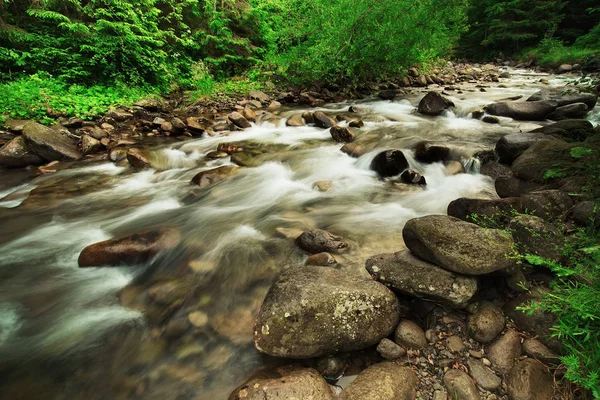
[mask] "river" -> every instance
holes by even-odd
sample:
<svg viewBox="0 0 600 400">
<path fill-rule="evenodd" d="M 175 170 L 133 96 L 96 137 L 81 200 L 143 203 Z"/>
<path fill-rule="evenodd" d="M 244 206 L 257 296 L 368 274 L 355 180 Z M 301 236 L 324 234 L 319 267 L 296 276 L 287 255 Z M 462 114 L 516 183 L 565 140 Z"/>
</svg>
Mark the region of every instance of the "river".
<svg viewBox="0 0 600 400">
<path fill-rule="evenodd" d="M 108 162 L 80 162 L 67 169 L 35 177 L 24 171 L 1 172 L 0 194 L 0 399 L 223 399 L 252 372 L 277 361 L 261 356 L 252 345 L 252 321 L 277 270 L 303 263 L 306 257 L 290 240 L 276 236 L 276 228 L 304 229 L 318 227 L 341 235 L 350 242 L 350 250 L 337 258 L 343 270 L 364 275 L 364 260 L 375 254 L 397 251 L 403 246 L 401 232 L 404 222 L 415 217 L 446 212 L 449 202 L 460 197 L 494 198 L 493 181 L 473 168 L 467 173 L 448 175 L 441 163 L 425 165 L 415 161 L 409 148 L 424 140 L 449 146 L 455 154 L 467 160 L 478 151 L 489 149 L 505 134 L 538 126 L 500 117 L 500 124 L 487 124 L 471 117 L 470 112 L 492 102 L 514 96 L 528 96 L 546 85 L 539 82 L 542 77 L 554 86 L 563 85 L 570 77 L 539 74 L 523 70 L 511 70 L 512 78 L 486 86 L 485 93 L 473 84 L 461 85 L 465 93 L 449 92 L 457 108 L 435 119 L 417 114 L 415 108 L 425 89 L 395 101 L 369 100 L 328 105 L 321 109 L 332 114 L 345 113 L 350 105 L 358 106 L 365 125 L 360 131 L 358 142 L 374 148 L 357 159 L 342 153 L 327 131 L 314 127 L 285 127 L 285 123 L 261 122 L 242 132 L 171 143 L 156 148 L 161 170 L 137 170 Z M 82 249 L 91 243 L 157 228 L 176 228 L 181 236 L 181 245 L 141 266 L 78 269 L 77 259 Z M 257 166 L 204 190 L 189 183 L 197 172 L 232 163 L 228 158 L 210 161 L 204 156 L 221 142 L 238 143 L 258 150 Z M 425 188 L 391 184 L 380 180 L 368 167 L 377 152 L 390 148 L 404 149 L 412 168 L 423 173 L 428 183 Z M 179 307 L 150 304 L 146 294 L 149 287 L 159 282 L 174 282 L 187 290 Z M 166 333 L 162 321 L 168 318 L 185 326 L 182 335 Z M 322 192 L 312 187 L 316 181 L 332 181 L 332 190 Z M 305 109 L 285 109 L 280 115 L 286 117 Z M 194 320 L 193 326 L 186 325 L 191 313 Z M 589 117 L 598 120 L 598 111 Z"/>
</svg>

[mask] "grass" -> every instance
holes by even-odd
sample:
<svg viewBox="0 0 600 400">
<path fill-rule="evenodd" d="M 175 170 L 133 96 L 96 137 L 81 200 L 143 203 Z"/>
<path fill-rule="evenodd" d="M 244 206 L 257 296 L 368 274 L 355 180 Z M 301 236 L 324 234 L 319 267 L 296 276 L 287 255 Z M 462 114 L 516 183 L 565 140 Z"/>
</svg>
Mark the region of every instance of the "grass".
<svg viewBox="0 0 600 400">
<path fill-rule="evenodd" d="M 543 67 L 557 67 L 563 64 L 580 64 L 590 57 L 600 54 L 600 48 L 581 48 L 574 46 L 564 46 L 560 41 L 552 40 L 542 41 L 541 45 L 525 52 L 525 59 L 532 59 L 537 62 L 537 64 Z"/>
</svg>

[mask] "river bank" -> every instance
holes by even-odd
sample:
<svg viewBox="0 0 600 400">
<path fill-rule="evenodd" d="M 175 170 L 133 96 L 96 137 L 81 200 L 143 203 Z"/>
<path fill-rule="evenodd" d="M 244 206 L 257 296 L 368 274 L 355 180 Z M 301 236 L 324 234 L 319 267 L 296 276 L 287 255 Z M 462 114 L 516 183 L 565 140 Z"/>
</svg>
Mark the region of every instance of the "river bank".
<svg viewBox="0 0 600 400">
<path fill-rule="evenodd" d="M 339 387 L 348 387 L 359 372 L 374 363 L 380 371 L 367 370 L 354 387 L 367 380 L 371 394 L 388 389 L 414 397 L 437 398 L 458 384 L 470 396 L 506 398 L 513 363 L 521 354 L 521 339 L 535 340 L 525 327 L 507 326 L 499 319 L 501 305 L 522 300 L 515 274 L 459 279 L 456 288 L 440 278 L 458 280 L 441 260 L 429 258 L 406 240 L 408 222 L 447 213 L 449 203 L 460 198 L 497 199 L 497 183 L 477 167 L 496 170 L 484 155 L 504 136 L 550 124 L 544 121 L 522 121 L 480 112 L 485 105 L 509 98 L 526 98 L 545 87 L 563 86 L 569 78 L 511 70 L 503 79 L 499 70 L 490 68 L 485 84 L 467 72 L 451 85 L 429 84 L 406 93 L 401 87 L 376 87 L 377 96 L 351 101 L 332 96 L 332 89 L 299 88 L 290 95 L 257 93 L 229 104 L 242 118 L 215 104 L 198 104 L 180 114 L 155 110 L 157 104 L 142 104 L 130 110 L 117 110 L 93 126 L 77 120 L 65 135 L 87 136 L 110 148 L 93 151 L 83 161 L 62 161 L 26 170 L 3 171 L 1 250 L 4 256 L 3 332 L 1 349 L 9 375 L 0 391 L 28 393 L 33 379 L 56 398 L 225 398 L 257 369 L 290 363 L 286 358 L 311 358 L 301 364 L 321 371 L 282 371 L 295 386 L 279 388 L 283 391 L 308 387 L 326 399 L 330 390 L 320 375 L 333 379 L 343 372 Z M 328 309 L 337 287 L 370 301 L 385 301 L 384 323 L 352 326 L 362 339 L 345 334 L 346 325 L 316 325 L 320 352 L 289 354 L 282 360 L 257 353 L 254 343 L 267 354 L 284 351 L 312 337 L 300 328 L 286 345 L 265 343 L 261 337 L 271 330 L 263 299 L 277 297 L 279 284 L 269 288 L 281 270 L 300 269 L 290 277 L 282 298 L 294 323 L 305 329 L 312 320 L 292 305 L 301 300 L 318 302 L 325 316 L 371 315 L 373 304 Z M 399 263 L 432 272 L 431 289 L 417 279 L 411 293 L 405 286 L 398 297 L 370 277 L 389 283 L 374 255 L 401 252 Z M 80 268 L 76 266 L 106 265 L 112 251 L 81 253 L 91 244 L 139 234 L 117 245 L 134 251 L 134 267 Z M 402 167 L 393 162 L 391 176 L 400 175 L 408 166 L 425 179 L 385 179 L 388 161 L 380 168 L 372 164 L 381 152 L 398 148 L 406 158 Z M 415 112 L 424 95 L 433 90 L 448 98 L 436 117 Z M 537 354 L 530 350 L 518 365 L 546 383 L 549 373 L 530 360 Z M 297 279 L 302 290 L 315 287 L 300 298 L 285 298 Z M 462 370 L 488 380 L 477 388 L 461 373 L 448 370 Z M 311 263 L 330 265 L 302 269 L 310 255 L 328 250 L 334 254 L 314 257 Z M 377 383 L 395 369 L 402 383 Z M 392 340 L 378 342 L 396 329 L 399 317 L 414 322 L 401 324 Z M 334 238 L 320 231 L 296 240 L 300 233 L 317 229 L 334 232 Z M 541 287 L 547 279 L 543 274 L 526 280 Z M 44 284 L 33 294 L 27 292 L 32 282 Z M 268 378 L 257 385 L 273 387 L 278 382 Z M 482 340 L 479 324 L 493 331 Z M 398 362 L 381 365 L 382 353 Z M 397 259 L 388 257 L 385 266 L 393 269 Z M 331 135 L 334 124 L 344 129 L 341 134 Z M 345 129 L 352 133 L 351 144 L 335 143 L 349 140 Z M 161 235 L 138 235 L 159 230 Z M 588 117 L 597 124 L 597 112 Z M 447 298 L 454 290 L 461 296 Z"/>
</svg>

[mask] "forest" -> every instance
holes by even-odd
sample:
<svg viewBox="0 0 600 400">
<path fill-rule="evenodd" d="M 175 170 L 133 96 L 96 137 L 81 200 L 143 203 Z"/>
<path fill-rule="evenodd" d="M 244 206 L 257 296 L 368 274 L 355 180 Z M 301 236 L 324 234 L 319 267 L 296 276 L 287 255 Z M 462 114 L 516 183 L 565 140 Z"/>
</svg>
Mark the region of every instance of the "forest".
<svg viewBox="0 0 600 400">
<path fill-rule="evenodd" d="M 405 94 L 397 83 L 403 78 L 423 76 L 424 84 L 419 87 L 443 90 L 443 95 L 460 97 L 460 102 L 469 96 L 483 96 L 472 101 L 483 104 L 487 101 L 519 101 L 538 96 L 534 103 L 559 101 L 550 105 L 551 112 L 543 113 L 543 118 L 519 118 L 519 112 L 513 114 L 491 113 L 491 108 L 461 109 L 440 94 L 435 99 L 444 106 L 436 113 L 423 112 L 420 102 L 417 111 L 412 110 L 401 118 L 402 128 L 418 126 L 413 117 L 417 113 L 435 118 L 455 118 L 457 129 L 466 131 L 465 137 L 479 128 L 490 137 L 494 134 L 509 134 L 508 129 L 514 129 L 516 135 L 531 127 L 531 121 L 581 120 L 570 137 L 563 125 L 544 131 L 547 126 L 526 132 L 527 146 L 536 146 L 531 138 L 541 133 L 556 134 L 561 140 L 560 144 L 547 140 L 549 158 L 553 165 L 528 181 L 535 181 L 536 189 L 559 189 L 575 200 L 568 199 L 569 218 L 573 215 L 570 207 L 587 202 L 589 213 L 584 215 L 583 223 L 575 227 L 567 217 L 549 220 L 572 239 L 558 244 L 560 254 L 553 261 L 536 254 L 517 256 L 515 248 L 509 248 L 502 256 L 516 262 L 507 271 L 516 265 L 523 270 L 540 268 L 557 279 L 541 284 L 553 289 L 535 295 L 539 302 L 523 304 L 518 307 L 524 314 L 532 315 L 540 310 L 552 316 L 552 340 L 557 340 L 560 355 L 549 361 L 557 375 L 551 378 L 559 381 L 565 376 L 568 382 L 566 391 L 572 390 L 573 399 L 600 398 L 600 133 L 596 101 L 600 90 L 600 6 L 598 0 L 0 0 L 0 132 L 7 134 L 1 145 L 19 139 L 24 128 L 15 129 L 21 120 L 35 120 L 40 130 L 61 124 L 67 128 L 67 136 L 81 140 L 80 129 L 87 135 L 99 131 L 101 135 L 92 142 L 112 162 L 112 149 L 124 151 L 111 173 L 121 174 L 120 168 L 138 167 L 123 146 L 138 145 L 130 134 L 142 125 L 143 134 L 166 135 L 165 142 L 184 132 L 190 134 L 181 140 L 195 139 L 210 132 L 208 140 L 214 142 L 210 150 L 203 148 L 185 152 L 185 145 L 161 152 L 161 156 L 166 154 L 178 159 L 156 162 L 160 166 L 151 168 L 163 172 L 170 169 L 192 169 L 203 151 L 215 157 L 212 165 L 227 171 L 217 177 L 211 175 L 207 179 L 211 186 L 239 174 L 228 169 L 230 165 L 221 165 L 219 159 L 238 157 L 238 166 L 253 168 L 254 164 L 244 159 L 240 161 L 241 153 L 251 158 L 264 155 L 264 149 L 253 141 L 245 147 L 219 141 L 219 133 L 230 129 L 228 134 L 259 126 L 260 109 L 265 108 L 263 121 L 277 125 L 281 121 L 285 129 L 317 126 L 350 136 L 336 142 L 350 142 L 354 140 L 353 132 L 345 128 L 362 128 L 367 124 L 371 127 L 383 120 L 382 134 L 376 140 L 364 141 L 371 152 L 377 144 L 385 143 L 386 149 L 401 142 L 384 142 L 397 133 L 410 145 L 415 157 L 408 160 L 400 153 L 404 167 L 385 176 L 376 168 L 381 159 L 375 158 L 368 167 L 377 173 L 378 184 L 402 172 L 412 171 L 410 184 L 431 179 L 423 171 L 432 172 L 431 162 L 419 159 L 419 152 L 445 151 L 444 156 L 435 160 L 447 168 L 451 161 L 461 163 L 467 158 L 470 166 L 476 165 L 477 179 L 470 176 L 443 187 L 449 192 L 462 184 L 470 189 L 484 187 L 478 169 L 486 158 L 483 150 L 450 161 L 453 151 L 412 141 L 412 132 L 401 130 L 390 133 L 384 130 L 398 121 L 388 115 L 410 105 L 407 100 L 404 103 L 377 104 L 374 107 L 381 116 L 365 113 L 365 121 L 356 119 L 362 104 L 341 113 L 339 121 L 324 114 L 320 122 L 317 112 L 298 113 L 293 121 L 285 104 L 281 119 L 277 110 L 286 94 L 295 90 L 310 101 L 298 104 L 325 105 L 325 100 L 313 102 L 316 86 L 322 95 L 325 87 L 341 93 L 341 88 L 375 88 L 370 92 L 381 91 L 377 100 L 393 100 Z M 270 253 L 252 241 L 246 250 L 250 255 L 237 256 L 235 244 L 261 235 L 245 225 L 232 233 L 224 229 L 232 225 L 231 219 L 224 222 L 200 219 L 201 223 L 212 223 L 224 232 L 222 236 L 202 232 L 207 242 L 216 237 L 230 242 L 214 244 L 210 251 L 205 246 L 201 249 L 207 253 L 232 252 L 224 257 L 229 263 L 265 262 Z M 231 101 L 235 105 L 234 115 L 246 121 L 241 126 L 230 116 L 217 115 L 205 118 L 166 108 L 137 106 L 146 119 L 139 118 L 137 113 L 120 110 L 132 106 L 144 98 L 157 101 L 166 98 L 183 107 L 202 103 Z M 319 157 L 330 157 L 327 149 L 307 161 L 294 159 L 283 151 L 299 145 L 293 138 L 268 144 L 284 161 L 301 171 L 300 175 L 318 163 Z M 264 176 L 252 176 L 253 189 L 270 180 L 280 184 L 277 191 L 287 190 L 287 179 L 293 174 L 287 170 L 267 169 Z M 455 137 L 442 131 L 440 124 L 420 125 L 414 136 L 428 136 L 428 128 L 437 135 L 435 139 L 455 141 L 468 148 L 477 147 L 458 134 Z M 513 71 L 527 69 L 540 74 L 532 83 L 537 94 L 526 93 L 526 87 L 509 80 Z M 460 65 L 462 82 L 457 80 L 447 84 L 430 78 L 448 65 Z M 494 219 L 473 220 L 486 229 L 493 229 L 517 236 L 519 228 Z M 206 314 L 189 313 L 192 329 L 204 329 L 209 324 Z M 499 144 L 491 152 L 495 164 L 506 164 L 503 168 L 516 173 L 517 156 L 504 163 L 497 152 Z M 263 200 L 265 204 L 272 200 L 279 201 L 279 192 L 263 190 L 270 195 L 262 197 L 249 189 L 240 195 Z M 570 90 L 547 94 L 543 85 L 550 86 L 553 79 L 563 79 Z M 285 219 L 302 209 L 302 213 L 318 213 L 318 205 L 307 202 L 280 219 Z M 169 211 L 181 205 L 166 196 L 155 195 Z M 0 186 L 0 205 L 14 200 L 11 192 Z M 582 112 L 557 117 L 559 107 L 572 106 Z M 88 189 L 84 184 L 66 192 L 65 197 L 84 193 Z M 476 112 L 487 118 L 484 128 L 473 126 Z M 132 187 L 158 186 L 159 179 L 143 183 L 128 181 Z M 77 155 L 69 161 L 85 159 L 81 141 L 74 147 Z M 530 290 L 520 281 L 509 288 L 518 294 Z M 271 124 L 255 136 L 272 140 Z M 177 357 L 182 353 L 204 352 L 205 349 L 177 348 Z M 305 140 L 323 139 L 318 132 L 299 132 L 307 135 Z M 37 166 L 51 160 L 37 154 L 32 157 Z M 566 64 L 569 72 L 577 74 L 567 79 L 558 74 Z M 48 172 L 41 167 L 26 179 L 44 176 Z M 196 233 L 197 226 L 186 226 L 191 222 L 178 220 L 190 232 Z M 393 157 L 401 157 L 387 149 L 384 154 L 387 163 Z M 427 339 L 426 344 L 448 339 L 443 335 Z M 153 317 L 162 323 L 172 316 L 168 313 Z M 215 201 L 206 191 L 199 195 L 203 201 Z M 151 164 L 152 157 L 140 157 L 144 168 Z M 424 168 L 416 172 L 408 168 L 409 161 Z M 340 167 L 338 164 L 330 169 L 334 172 L 345 168 L 357 174 L 350 166 Z M 204 274 L 207 260 L 194 264 Z M 374 204 L 379 205 L 379 197 L 371 204 L 371 193 L 363 195 L 369 198 L 368 210 Z M 380 271 L 367 263 L 367 268 L 373 277 Z M 502 89 L 503 96 L 492 98 L 493 89 Z M 378 222 L 388 220 L 374 211 L 371 213 Z M 327 241 L 337 243 L 342 241 L 336 236 L 326 236 Z M 137 206 L 135 201 L 124 199 L 125 207 Z M 459 165 L 462 175 L 470 175 L 469 168 Z M 431 261 L 429 254 L 420 257 L 419 263 Z M 214 208 L 207 215 L 220 208 L 221 202 L 210 203 Z M 518 157 L 526 150 L 519 141 L 514 147 L 520 147 Z M 203 296 L 201 300 L 212 307 L 210 296 Z M 395 216 L 396 204 L 385 209 Z M 495 280 L 508 280 L 504 275 L 493 275 Z M 447 178 L 447 169 L 434 176 Z M 357 227 L 363 223 L 358 217 L 352 220 Z M 338 228 L 345 225 L 336 221 L 329 225 Z M 554 160 L 554 149 L 564 152 Z M 506 196 L 510 200 L 530 193 Z M 556 229 L 547 223 L 544 229 L 554 232 Z M 490 340 L 480 340 L 486 347 L 499 333 Z M 515 217 L 513 208 L 504 219 Z M 0 339 L 2 339 L 2 314 L 0 313 Z M 523 336 L 517 342 L 537 339 Z M 31 192 L 45 194 L 46 187 Z M 107 112 L 116 112 L 115 117 L 106 118 Z M 236 204 L 229 208 L 244 210 L 244 207 Z M 530 218 L 531 210 L 519 209 Z M 498 132 L 492 132 L 491 124 L 497 124 Z M 201 186 L 206 183 L 199 178 L 194 183 Z M 186 200 L 198 194 L 186 192 Z M 270 212 L 259 210 L 266 220 Z M 248 96 L 249 91 L 259 92 L 259 96 Z M 437 197 L 445 201 L 445 196 L 435 191 Z M 525 398 L 512 395 L 507 398 L 520 400 Z M 463 92 L 460 84 L 471 85 Z M 263 328 L 262 334 L 268 335 L 269 327 Z M 417 202 L 429 206 L 428 199 Z M 0 219 L 11 215 L 0 212 Z M 423 364 L 434 363 L 423 357 Z M 0 379 L 0 395 L 2 394 L 3 379 Z M 332 95 L 327 99 L 327 104 L 336 98 Z M 569 101 L 559 104 L 566 97 L 572 96 Z M 112 210 L 122 205 L 109 204 Z M 444 275 L 458 271 L 443 270 Z M 161 282 L 163 271 L 156 273 Z M 315 150 L 308 145 L 302 151 Z M 418 123 L 429 123 L 430 120 L 418 120 Z M 121 216 L 120 219 L 129 221 L 129 216 Z M 312 358 L 301 354 L 298 359 Z M 349 197 L 348 204 L 358 200 Z M 457 370 L 451 363 L 445 367 Z M 109 181 L 98 180 L 99 186 Z M 0 282 L 4 276 L 0 266 Z M 9 169 L 0 168 L 0 175 Z M 338 209 L 327 216 L 337 215 Z M 249 104 L 259 105 L 251 110 Z M 233 189 L 230 198 L 237 196 Z M 501 332 L 505 328 L 503 316 Z M 58 171 L 50 168 L 50 174 Z M 4 299 L 0 293 L 0 305 Z M 337 132 L 338 123 L 343 125 Z"/>
</svg>

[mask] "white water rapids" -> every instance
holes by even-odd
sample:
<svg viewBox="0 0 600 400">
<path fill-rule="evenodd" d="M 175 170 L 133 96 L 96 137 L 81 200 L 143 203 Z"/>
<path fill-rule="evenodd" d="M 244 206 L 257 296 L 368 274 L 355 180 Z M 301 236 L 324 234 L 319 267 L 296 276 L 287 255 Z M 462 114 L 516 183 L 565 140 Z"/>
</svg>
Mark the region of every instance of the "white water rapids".
<svg viewBox="0 0 600 400">
<path fill-rule="evenodd" d="M 351 273 L 363 273 L 365 259 L 376 254 L 396 251 L 402 247 L 401 227 L 411 218 L 446 212 L 449 202 L 460 197 L 495 197 L 492 179 L 475 173 L 448 175 L 441 163 L 425 165 L 414 161 L 410 147 L 423 140 L 448 146 L 466 159 L 478 151 L 492 148 L 501 136 L 538 126 L 500 117 L 501 124 L 487 124 L 471 118 L 470 112 L 494 101 L 517 95 L 529 96 L 544 86 L 539 78 L 549 79 L 551 85 L 564 85 L 567 78 L 512 70 L 513 78 L 489 86 L 484 93 L 477 89 L 449 95 L 457 108 L 443 116 L 432 118 L 416 114 L 415 107 L 426 90 L 396 101 L 372 100 L 329 105 L 321 109 L 333 114 L 346 112 L 351 104 L 359 106 L 365 125 L 359 131 L 359 139 L 375 145 L 374 150 L 356 159 L 342 153 L 327 131 L 314 127 L 285 127 L 285 117 L 304 110 L 284 110 L 281 123 L 264 122 L 228 136 L 202 138 L 174 143 L 156 150 L 165 167 L 161 171 L 136 169 L 107 162 L 86 163 L 35 178 L 22 178 L 20 172 L 5 172 L 0 189 L 0 373 L 0 399 L 29 389 L 47 393 L 44 398 L 222 399 L 250 373 L 266 363 L 247 340 L 235 345 L 214 331 L 202 332 L 172 342 L 163 338 L 138 307 L 123 307 L 117 294 L 130 283 L 142 287 L 146 278 L 174 274 L 191 260 L 212 267 L 196 275 L 194 285 L 201 300 L 185 309 L 201 310 L 210 317 L 221 314 L 240 321 L 251 332 L 252 316 L 265 294 L 274 273 L 285 266 L 302 264 L 306 257 L 288 240 L 276 237 L 275 228 L 323 228 L 348 239 L 351 250 L 337 259 Z M 183 235 L 183 246 L 142 266 L 79 269 L 76 261 L 83 247 L 102 240 L 163 227 L 177 227 Z M 231 163 L 229 158 L 208 162 L 204 156 L 222 143 L 253 141 L 263 147 L 262 164 L 205 190 L 189 183 L 198 172 Z M 422 173 L 428 182 L 426 188 L 394 188 L 368 168 L 376 153 L 391 148 L 404 149 L 412 168 Z M 332 190 L 323 193 L 313 187 L 314 181 L 333 181 Z M 598 111 L 589 118 L 599 123 Z"/>
</svg>

